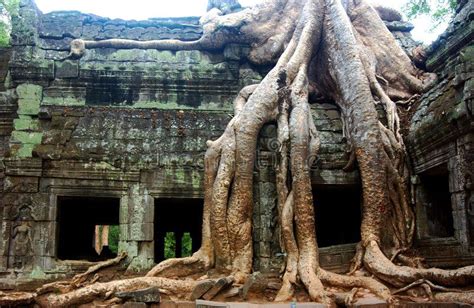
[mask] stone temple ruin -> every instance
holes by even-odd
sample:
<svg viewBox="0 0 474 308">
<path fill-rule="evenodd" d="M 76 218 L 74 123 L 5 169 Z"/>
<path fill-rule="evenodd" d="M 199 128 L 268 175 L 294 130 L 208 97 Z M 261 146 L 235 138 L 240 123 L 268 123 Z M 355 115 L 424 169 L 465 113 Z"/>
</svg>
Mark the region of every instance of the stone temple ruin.
<svg viewBox="0 0 474 308">
<path fill-rule="evenodd" d="M 56 279 L 82 271 L 93 261 L 114 257 L 116 252 L 100 255 L 94 250 L 93 239 L 97 226 L 114 226 L 119 230 L 118 251 L 128 252 L 128 272 L 143 272 L 165 258 L 166 235 L 173 234 L 175 255 L 181 256 L 185 235 L 192 251 L 199 249 L 203 200 L 203 157 L 207 140 L 219 137 L 232 115 L 232 101 L 242 87 L 260 81 L 270 68 L 252 65 L 247 60 L 248 46 L 231 44 L 218 51 L 179 51 L 91 49 L 80 59 L 68 58 L 71 41 L 76 38 L 91 40 L 118 38 L 141 40 L 174 38 L 186 41 L 199 39 L 202 31 L 197 18 L 159 18 L 142 21 L 113 20 L 77 12 L 57 12 L 42 14 L 31 0 L 23 0 L 13 25 L 12 47 L 0 50 L 0 217 L 2 230 L 0 244 L 0 276 L 4 286 L 44 279 Z M 430 266 L 457 267 L 474 263 L 474 166 L 473 105 L 474 91 L 473 64 L 474 51 L 473 2 L 468 1 L 458 12 L 450 27 L 428 50 L 426 68 L 440 76 L 437 84 L 404 110 L 406 142 L 413 166 L 412 191 L 417 217 L 416 248 Z M 315 206 L 322 267 L 338 272 L 346 272 L 359 240 L 361 184 L 357 170 L 343 171 L 350 154 L 342 129 L 340 110 L 326 101 L 311 104 L 314 121 L 322 139 L 321 150 L 312 170 L 313 193 L 318 195 Z M 254 271 L 265 272 L 279 271 L 282 255 L 277 233 L 275 173 L 275 125 L 266 125 L 260 135 L 254 175 L 254 210 L 253 215 Z M 398 20 L 385 20 L 386 25 L 407 53 L 417 45 L 410 37 L 411 24 Z"/>
</svg>

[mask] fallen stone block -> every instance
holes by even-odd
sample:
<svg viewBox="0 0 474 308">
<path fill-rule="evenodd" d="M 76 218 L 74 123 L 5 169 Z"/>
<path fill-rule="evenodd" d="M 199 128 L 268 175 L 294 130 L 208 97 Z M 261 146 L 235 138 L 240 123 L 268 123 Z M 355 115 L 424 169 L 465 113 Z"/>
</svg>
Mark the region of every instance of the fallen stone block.
<svg viewBox="0 0 474 308">
<path fill-rule="evenodd" d="M 156 287 L 151 287 L 149 288 L 132 291 L 118 292 L 114 295 L 121 299 L 126 300 L 131 302 L 154 303 L 159 303 L 160 301 L 160 292 L 158 288 Z"/>
</svg>

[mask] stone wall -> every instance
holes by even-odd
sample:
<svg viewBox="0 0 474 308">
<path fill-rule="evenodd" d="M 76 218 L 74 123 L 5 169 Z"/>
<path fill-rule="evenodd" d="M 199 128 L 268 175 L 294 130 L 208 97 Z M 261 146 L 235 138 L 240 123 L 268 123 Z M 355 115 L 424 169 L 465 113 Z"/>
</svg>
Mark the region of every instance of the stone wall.
<svg viewBox="0 0 474 308">
<path fill-rule="evenodd" d="M 154 198 L 202 198 L 203 158 L 207 140 L 218 138 L 232 116 L 232 100 L 243 86 L 258 82 L 267 71 L 269 67 L 255 67 L 246 61 L 247 46 L 229 45 L 219 51 L 178 51 L 91 49 L 79 60 L 66 59 L 70 40 L 81 37 L 88 39 L 123 38 L 143 40 L 170 38 L 189 40 L 198 38 L 201 33 L 197 18 L 159 19 L 144 21 L 113 20 L 74 12 L 56 12 L 42 15 L 30 1 L 22 1 L 19 17 L 15 18 L 12 53 L 9 68 L 12 113 L 8 114 L 10 127 L 5 134 L 7 149 L 2 153 L 5 173 L 5 190 L 2 200 L 3 215 L 0 265 L 7 276 L 13 271 L 27 276 L 42 277 L 72 272 L 81 268 L 77 263 L 57 260 L 58 198 L 64 196 L 111 197 L 120 198 L 120 249 L 127 251 L 131 262 L 130 270 L 145 270 L 153 265 L 154 255 Z M 282 257 L 275 257 L 281 250 L 276 239 L 274 177 L 275 149 L 275 125 L 267 125 L 262 132 L 258 149 L 259 160 L 255 168 L 255 186 L 256 192 L 254 218 L 255 269 L 265 271 L 277 268 Z M 359 183 L 358 172 L 345 173 L 340 169 L 348 162 L 349 150 L 343 135 L 339 111 L 334 104 L 313 104 L 313 115 L 322 139 L 320 157 L 313 169 L 314 184 L 353 186 Z M 12 236 L 13 228 L 20 225 L 27 226 L 32 239 L 27 258 L 15 256 L 16 243 Z M 328 250 L 328 266 L 343 266 L 353 254 L 353 244 L 343 249 Z"/>
<path fill-rule="evenodd" d="M 418 223 L 418 245 L 422 253 L 435 265 L 447 265 L 472 264 L 474 257 L 472 246 L 474 242 L 473 190 L 474 150 L 473 124 L 474 54 L 474 38 L 473 3 L 469 1 L 461 1 L 455 18 L 445 33 L 433 43 L 428 52 L 427 68 L 438 74 L 438 82 L 426 93 L 422 96 L 413 116 L 407 143 L 412 158 L 415 175 L 412 182 L 415 186 Z M 423 178 L 441 170 L 445 169 L 448 180 L 446 189 L 450 193 L 453 225 L 454 231 L 452 237 L 437 238 L 424 234 L 428 221 L 426 215 L 429 204 L 424 187 Z"/>
<path fill-rule="evenodd" d="M 3 276 L 39 278 L 53 277 L 81 270 L 88 264 L 57 259 L 58 233 L 58 200 L 62 197 L 112 197 L 120 200 L 120 249 L 128 252 L 131 271 L 143 271 L 154 265 L 154 203 L 157 198 L 203 198 L 203 159 L 207 140 L 219 137 L 232 115 L 232 100 L 243 86 L 258 82 L 270 68 L 251 65 L 246 59 L 249 47 L 231 44 L 217 51 L 176 51 L 93 49 L 77 60 L 67 59 L 70 41 L 75 38 L 93 39 L 122 38 L 141 40 L 172 38 L 191 40 L 198 38 L 202 32 L 196 18 L 158 19 L 143 21 L 114 20 L 75 12 L 57 12 L 42 15 L 30 0 L 22 0 L 19 15 L 13 21 L 12 46 L 5 91 L 0 94 L 0 154 L 2 165 L 0 176 L 2 233 L 0 244 L 0 270 Z M 278 238 L 274 166 L 276 161 L 275 124 L 269 124 L 263 128 L 260 135 L 254 177 L 254 210 L 253 214 L 254 268 L 259 271 L 279 270 L 282 259 Z M 312 169 L 312 183 L 319 187 L 337 187 L 342 190 L 360 185 L 359 173 L 341 171 L 348 161 L 349 148 L 342 134 L 342 125 L 338 108 L 330 102 L 311 102 L 313 117 L 322 142 L 318 158 Z M 321 248 L 321 262 L 324 267 L 338 271 L 345 270 L 354 253 L 354 243 Z M 410 49 L 414 44 L 408 34 L 410 26 L 397 20 L 386 23 L 404 48 Z M 13 234 L 19 230 L 31 238 L 20 244 Z M 419 134 L 414 125 L 413 134 Z M 0 73 L 4 70 L 0 60 Z"/>
</svg>

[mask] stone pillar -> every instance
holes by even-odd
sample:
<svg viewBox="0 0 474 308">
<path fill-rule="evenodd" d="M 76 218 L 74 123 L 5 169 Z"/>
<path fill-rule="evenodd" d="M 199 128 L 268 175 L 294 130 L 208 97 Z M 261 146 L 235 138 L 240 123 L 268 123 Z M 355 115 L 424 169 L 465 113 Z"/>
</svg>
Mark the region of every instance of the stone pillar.
<svg viewBox="0 0 474 308">
<path fill-rule="evenodd" d="M 254 257 L 254 270 L 263 272 L 278 268 L 279 262 L 283 260 L 278 256 L 281 251 L 279 243 L 279 234 L 277 218 L 277 199 L 275 169 L 277 159 L 276 155 L 276 151 L 279 147 L 276 140 L 276 129 L 275 125 L 267 125 L 261 130 L 258 146 L 254 178 L 254 198 L 253 225 Z"/>
<path fill-rule="evenodd" d="M 120 236 L 119 251 L 126 250 L 131 261 L 131 263 L 128 270 L 139 272 L 148 270 L 153 266 L 154 262 L 154 209 L 154 204 L 153 199 L 148 193 L 147 189 L 140 186 L 140 184 L 132 184 L 129 189 L 127 195 L 123 196 L 121 200 L 120 213 Z"/>
</svg>

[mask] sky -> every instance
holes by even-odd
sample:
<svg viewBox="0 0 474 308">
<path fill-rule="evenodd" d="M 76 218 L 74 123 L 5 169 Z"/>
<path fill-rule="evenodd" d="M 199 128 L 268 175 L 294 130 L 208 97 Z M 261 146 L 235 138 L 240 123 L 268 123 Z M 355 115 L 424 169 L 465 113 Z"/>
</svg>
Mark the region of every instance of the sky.
<svg viewBox="0 0 474 308">
<path fill-rule="evenodd" d="M 60 10 L 75 10 L 111 18 L 132 19 L 138 20 L 156 17 L 200 16 L 206 12 L 207 0 L 102 0 L 36 0 L 38 7 L 45 13 Z M 429 43 L 435 39 L 444 30 L 446 24 L 430 34 L 429 30 L 431 25 L 428 17 L 420 17 L 413 21 L 415 28 L 411 33 L 416 40 Z M 398 9 L 400 9 L 407 0 L 371 0 L 371 2 L 378 3 Z M 263 0 L 238 0 L 244 6 L 250 6 Z"/>
</svg>

